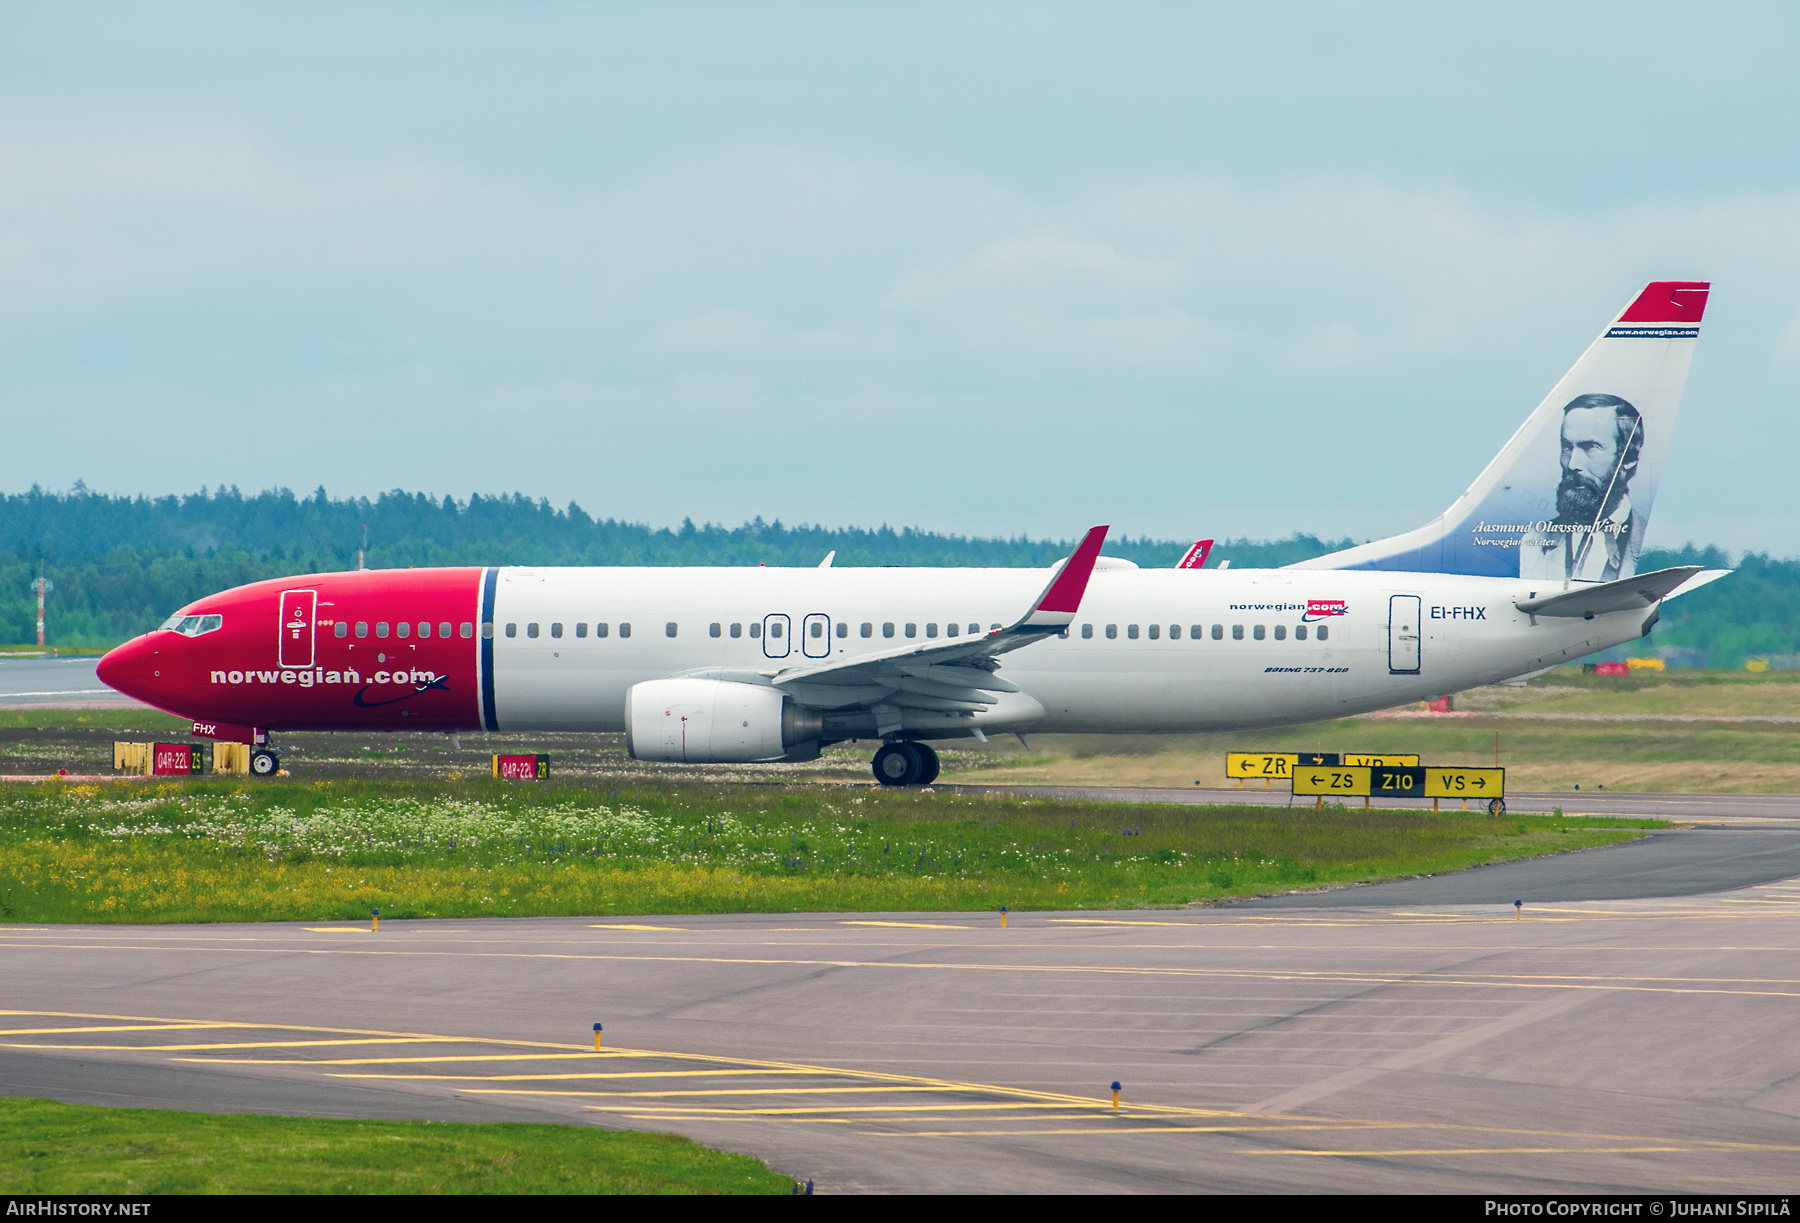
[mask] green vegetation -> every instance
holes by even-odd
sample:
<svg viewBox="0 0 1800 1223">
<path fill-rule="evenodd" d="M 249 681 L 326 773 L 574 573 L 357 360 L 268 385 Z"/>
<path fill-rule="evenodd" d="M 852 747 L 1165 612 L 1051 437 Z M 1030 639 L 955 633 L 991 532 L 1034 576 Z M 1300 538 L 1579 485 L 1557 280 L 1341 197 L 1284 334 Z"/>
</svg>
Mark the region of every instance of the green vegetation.
<svg viewBox="0 0 1800 1223">
<path fill-rule="evenodd" d="M 191 735 L 192 722 L 157 711 L 139 707 L 112 708 L 100 707 L 83 710 L 24 707 L 13 709 L 0 709 L 0 730 L 18 728 L 70 731 L 97 731 L 124 736 L 136 734 Z"/>
<path fill-rule="evenodd" d="M 208 593 L 264 578 L 354 568 L 367 523 L 370 567 L 507 564 L 813 566 L 830 550 L 838 566 L 878 565 L 1042 567 L 1069 553 L 1069 543 L 1051 540 L 979 538 L 888 527 L 873 529 L 783 525 L 758 519 L 737 527 L 684 523 L 676 530 L 590 516 L 574 503 L 562 510 L 521 495 L 439 499 L 396 491 L 374 498 L 331 499 L 322 488 L 304 499 L 283 488 L 246 497 L 234 489 L 152 499 L 103 496 L 79 487 L 69 494 L 29 493 L 0 496 L 0 559 L 0 640 L 35 640 L 35 597 L 28 584 L 41 572 L 57 584 L 49 598 L 48 635 L 52 645 L 109 645 L 158 625 L 176 609 Z M 1281 565 L 1349 545 L 1297 535 L 1288 541 L 1221 543 L 1213 555 L 1239 565 Z M 1153 567 L 1174 565 L 1190 543 L 1114 537 L 1108 551 Z"/>
<path fill-rule="evenodd" d="M 0 1194 L 142 1194 L 705 1193 L 791 1194 L 795 1183 L 750 1157 L 713 1151 L 675 1136 L 542 1124 L 490 1124 L 338 1120 L 73 1106 L 40 1099 L 0 1098 Z"/>
<path fill-rule="evenodd" d="M 1687 647 L 1706 651 L 1711 668 L 1740 669 L 1748 657 L 1800 653 L 1800 559 L 1775 560 L 1764 554 L 1746 553 L 1733 566 L 1727 554 L 1715 547 L 1699 548 L 1689 545 L 1678 551 L 1645 552 L 1640 559 L 1640 572 L 1680 565 L 1702 565 L 1712 568 L 1735 568 L 1736 573 L 1664 605 L 1661 619 L 1652 636 L 1622 651 L 1629 656 L 1649 657 L 1661 646 Z"/>
<path fill-rule="evenodd" d="M 1093 908 L 1166 905 L 1459 868 L 1636 838 L 1652 821 L 1512 817 L 1332 808 L 1126 806 L 825 787 L 644 783 L 623 792 L 483 780 L 446 782 L 207 782 L 9 787 L 0 824 L 0 919 L 11 921 L 184 921 L 364 919 L 376 907 L 388 918 L 638 913 Z"/>
</svg>

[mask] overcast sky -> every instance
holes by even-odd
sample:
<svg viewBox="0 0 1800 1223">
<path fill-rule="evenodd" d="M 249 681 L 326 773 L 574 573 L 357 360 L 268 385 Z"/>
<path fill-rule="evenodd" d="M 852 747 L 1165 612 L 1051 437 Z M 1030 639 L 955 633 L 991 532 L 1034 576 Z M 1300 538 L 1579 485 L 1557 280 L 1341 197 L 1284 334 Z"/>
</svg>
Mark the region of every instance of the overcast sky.
<svg viewBox="0 0 1800 1223">
<path fill-rule="evenodd" d="M 1800 517 L 1791 508 L 1800 370 L 1800 11 L 1788 5 L 1000 5 L 108 4 L 0 3 L 0 410 L 9 425 L 0 484 L 159 494 L 216 486 L 528 493 L 651 524 L 750 518 L 1070 537 L 1097 520 L 1138 536 L 1384 535 L 1417 525 L 1454 499 L 1629 295 L 1649 279 L 1712 279 L 1716 285 L 1648 539 L 1800 553 Z"/>
</svg>

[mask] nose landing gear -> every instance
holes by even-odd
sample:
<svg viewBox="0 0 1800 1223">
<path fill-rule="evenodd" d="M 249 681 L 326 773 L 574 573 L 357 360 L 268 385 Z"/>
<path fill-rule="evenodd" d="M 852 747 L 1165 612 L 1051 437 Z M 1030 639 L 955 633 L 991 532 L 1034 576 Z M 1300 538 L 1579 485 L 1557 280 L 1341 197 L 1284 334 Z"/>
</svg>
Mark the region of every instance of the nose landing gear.
<svg viewBox="0 0 1800 1223">
<path fill-rule="evenodd" d="M 930 785 L 938 777 L 940 765 L 936 752 L 926 745 L 910 741 L 899 741 L 885 744 L 875 755 L 872 767 L 877 781 L 886 786 Z"/>
</svg>

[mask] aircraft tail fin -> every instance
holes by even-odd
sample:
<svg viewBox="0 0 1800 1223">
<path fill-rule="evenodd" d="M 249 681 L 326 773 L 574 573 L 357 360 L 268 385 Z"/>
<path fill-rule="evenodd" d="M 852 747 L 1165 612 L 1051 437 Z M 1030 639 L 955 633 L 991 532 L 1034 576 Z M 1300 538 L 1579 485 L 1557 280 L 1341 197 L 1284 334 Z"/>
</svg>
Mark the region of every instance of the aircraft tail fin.
<svg viewBox="0 0 1800 1223">
<path fill-rule="evenodd" d="M 1195 542 L 1176 565 L 1177 569 L 1196 569 L 1203 568 L 1214 542 L 1214 539 L 1204 539 Z"/>
<path fill-rule="evenodd" d="M 1709 291 L 1708 282 L 1651 282 L 1626 305 L 1457 501 L 1436 519 L 1412 531 L 1303 562 L 1291 568 L 1361 569 L 1523 577 L 1560 582 L 1608 582 L 1634 574 Z"/>
</svg>

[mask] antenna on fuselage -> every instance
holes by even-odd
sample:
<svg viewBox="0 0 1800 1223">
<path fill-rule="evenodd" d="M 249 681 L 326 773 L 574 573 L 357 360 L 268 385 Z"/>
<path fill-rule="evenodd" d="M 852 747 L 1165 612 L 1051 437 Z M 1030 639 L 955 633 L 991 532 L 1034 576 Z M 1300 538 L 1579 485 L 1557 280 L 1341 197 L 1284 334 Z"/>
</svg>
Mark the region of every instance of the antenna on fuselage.
<svg viewBox="0 0 1800 1223">
<path fill-rule="evenodd" d="M 362 524 L 363 534 L 362 545 L 359 549 L 357 570 L 362 571 L 365 567 L 366 551 L 368 539 L 368 524 Z"/>
</svg>

